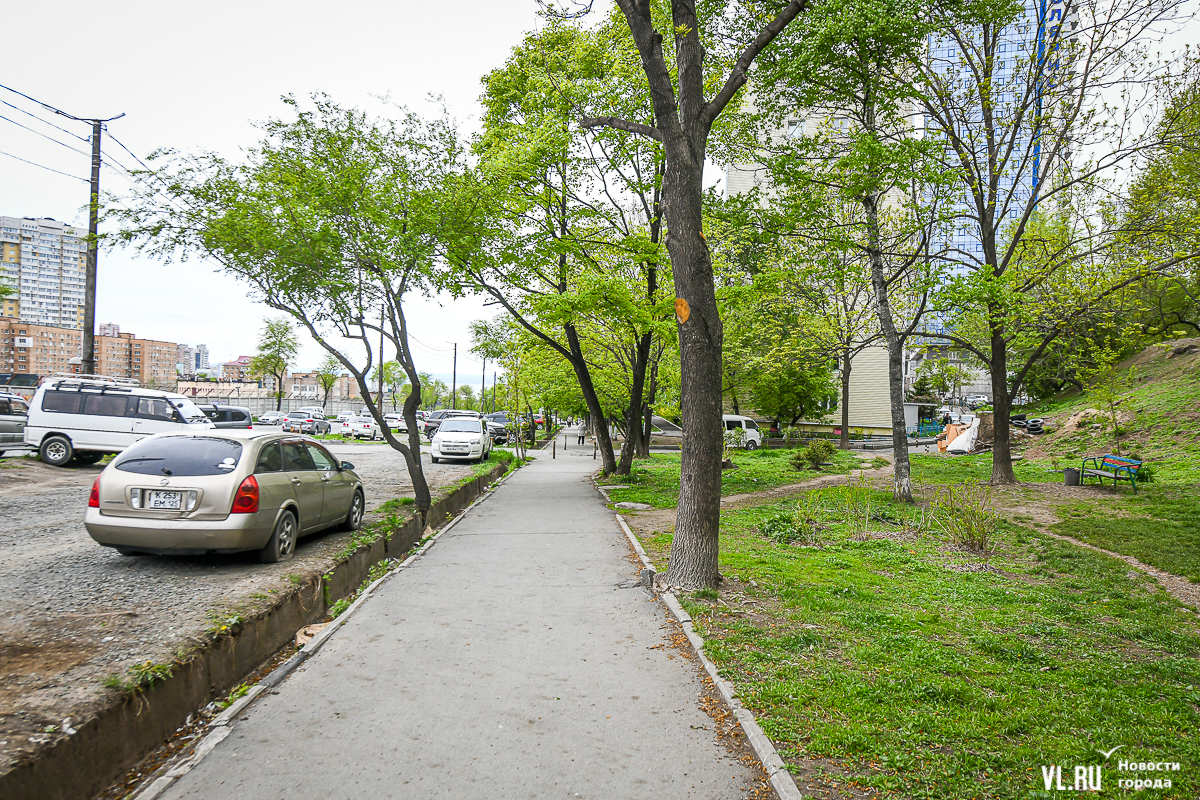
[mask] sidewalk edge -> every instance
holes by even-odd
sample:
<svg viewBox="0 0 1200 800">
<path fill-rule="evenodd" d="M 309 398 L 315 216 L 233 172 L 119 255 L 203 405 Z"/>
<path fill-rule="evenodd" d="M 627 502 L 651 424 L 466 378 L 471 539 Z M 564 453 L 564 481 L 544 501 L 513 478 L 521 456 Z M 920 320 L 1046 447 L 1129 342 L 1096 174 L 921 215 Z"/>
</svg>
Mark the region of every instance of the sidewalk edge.
<svg viewBox="0 0 1200 800">
<path fill-rule="evenodd" d="M 679 622 L 700 661 L 718 689 L 723 699 L 738 721 L 750 744 L 766 771 L 773 787 L 780 800 L 803 800 L 803 796 L 797 787 L 783 760 L 750 711 L 745 708 L 736 697 L 736 690 L 727 680 L 720 676 L 715 665 L 704 652 L 704 642 L 694 629 L 692 620 L 672 592 L 662 592 L 659 596 Z M 641 544 L 631 530 L 621 514 L 617 513 L 615 517 L 625 535 L 647 570 L 654 568 Z"/>
</svg>

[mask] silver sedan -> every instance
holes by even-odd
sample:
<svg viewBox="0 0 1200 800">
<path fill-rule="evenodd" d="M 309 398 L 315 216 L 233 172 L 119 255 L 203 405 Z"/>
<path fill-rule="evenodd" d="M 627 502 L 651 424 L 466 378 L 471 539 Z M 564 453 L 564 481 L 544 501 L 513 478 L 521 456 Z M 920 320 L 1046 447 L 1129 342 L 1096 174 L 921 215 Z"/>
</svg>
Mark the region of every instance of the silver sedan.
<svg viewBox="0 0 1200 800">
<path fill-rule="evenodd" d="M 316 441 L 300 436 L 254 430 L 161 434 L 143 440 L 120 453 L 93 484 L 84 525 L 94 540 L 127 556 L 142 553 L 183 555 L 258 550 L 261 561 L 276 562 L 292 558 L 298 538 L 334 526 L 353 531 L 361 525 L 366 505 L 362 484 L 351 463 L 339 461 Z"/>
</svg>

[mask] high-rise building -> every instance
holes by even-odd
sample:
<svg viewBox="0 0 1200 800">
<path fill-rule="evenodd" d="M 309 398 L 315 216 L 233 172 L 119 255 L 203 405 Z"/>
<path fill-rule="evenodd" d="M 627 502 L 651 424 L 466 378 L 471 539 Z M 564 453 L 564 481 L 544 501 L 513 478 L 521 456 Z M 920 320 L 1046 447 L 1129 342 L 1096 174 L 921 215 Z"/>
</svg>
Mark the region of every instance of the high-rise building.
<svg viewBox="0 0 1200 800">
<path fill-rule="evenodd" d="M 209 352 L 207 345 L 203 344 L 199 344 L 194 348 L 193 355 L 193 363 L 194 371 L 205 370 L 210 369 Z"/>
<path fill-rule="evenodd" d="M 112 337 L 119 336 L 121 332 L 119 324 L 107 323 L 98 326 L 97 331 L 97 335 L 102 336 L 107 336 Z"/>
<path fill-rule="evenodd" d="M 0 303 L 0 313 L 17 318 L 25 323 L 78 329 L 82 326 L 86 268 L 86 231 L 48 218 L 23 218 L 0 216 L 0 281 L 16 289 L 16 295 Z"/>
</svg>

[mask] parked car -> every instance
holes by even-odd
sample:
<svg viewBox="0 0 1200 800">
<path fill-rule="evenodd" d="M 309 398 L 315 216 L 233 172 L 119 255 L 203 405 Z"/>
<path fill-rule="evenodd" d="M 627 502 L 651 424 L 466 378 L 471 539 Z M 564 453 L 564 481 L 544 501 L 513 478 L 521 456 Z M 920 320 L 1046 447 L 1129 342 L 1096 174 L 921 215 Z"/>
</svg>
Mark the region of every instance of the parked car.
<svg viewBox="0 0 1200 800">
<path fill-rule="evenodd" d="M 339 433 L 344 436 L 360 439 L 366 438 L 374 441 L 380 436 L 379 431 L 373 419 L 368 417 L 352 416 L 340 424 Z"/>
<path fill-rule="evenodd" d="M 432 439 L 431 456 L 434 464 L 443 459 L 461 459 L 482 461 L 489 456 L 492 448 L 492 441 L 488 434 L 486 421 L 478 418 L 457 417 L 443 419 Z"/>
<path fill-rule="evenodd" d="M 336 416 L 335 422 L 344 422 L 355 416 L 352 412 L 342 412 Z"/>
<path fill-rule="evenodd" d="M 390 430 L 397 432 L 407 433 L 407 425 L 402 415 L 398 413 L 386 413 L 383 418 Z"/>
<path fill-rule="evenodd" d="M 450 409 L 448 410 L 444 409 L 432 412 L 427 416 L 424 422 L 424 431 L 427 437 L 431 440 L 435 435 L 441 423 L 448 419 L 457 418 L 480 419 L 479 412 L 474 411 Z"/>
<path fill-rule="evenodd" d="M 762 445 L 762 435 L 761 430 L 757 424 L 752 418 L 738 415 L 723 415 L 723 421 L 726 431 L 732 431 L 743 430 L 745 435 L 745 449 L 753 451 Z"/>
<path fill-rule="evenodd" d="M 497 412 L 491 414 L 485 415 L 484 419 L 487 422 L 489 434 L 494 444 L 502 444 L 507 442 L 509 437 L 508 420 L 506 412 Z"/>
<path fill-rule="evenodd" d="M 258 418 L 258 424 L 263 425 L 281 425 L 286 417 L 285 413 L 278 411 L 271 411 L 265 413 Z"/>
<path fill-rule="evenodd" d="M 352 464 L 340 461 L 313 440 L 265 431 L 210 431 L 154 435 L 130 447 L 105 468 L 93 484 L 85 517 L 85 527 L 94 540 L 127 556 L 143 553 L 184 555 L 258 550 L 262 562 L 290 560 L 298 538 L 335 525 L 351 531 L 361 526 L 365 505 L 362 483 Z"/>
<path fill-rule="evenodd" d="M 218 406 L 209 404 L 198 407 L 212 420 L 215 426 L 222 429 L 237 428 L 248 429 L 252 428 L 253 420 L 251 411 L 247 408 L 222 405 Z"/>
<path fill-rule="evenodd" d="M 24 432 L 28 415 L 28 404 L 24 398 L 18 395 L 0 392 L 0 452 L 7 447 L 14 447 L 25 448 Z"/>
<path fill-rule="evenodd" d="M 318 435 L 331 432 L 332 425 L 320 412 L 304 411 L 297 410 L 288 413 L 282 424 L 282 431 Z"/>
<path fill-rule="evenodd" d="M 150 435 L 169 432 L 188 432 L 215 428 L 214 424 L 194 402 L 183 395 L 140 387 L 136 381 L 92 375 L 59 376 L 42 383 L 31 400 L 24 432 L 24 444 L 37 449 L 44 462 L 62 467 L 74 459 L 82 463 L 94 463 L 109 453 L 118 453 Z"/>
</svg>

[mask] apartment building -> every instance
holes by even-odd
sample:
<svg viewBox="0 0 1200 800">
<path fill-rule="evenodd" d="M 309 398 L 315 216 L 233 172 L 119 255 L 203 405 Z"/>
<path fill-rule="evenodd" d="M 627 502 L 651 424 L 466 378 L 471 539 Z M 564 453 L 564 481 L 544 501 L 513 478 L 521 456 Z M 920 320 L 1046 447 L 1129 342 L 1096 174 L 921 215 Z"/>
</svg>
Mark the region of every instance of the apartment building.
<svg viewBox="0 0 1200 800">
<path fill-rule="evenodd" d="M 245 381 L 249 379 L 248 372 L 252 357 L 243 355 L 232 361 L 222 363 L 220 366 L 220 379 L 226 381 Z"/>
<path fill-rule="evenodd" d="M 47 375 L 77 371 L 82 347 L 82 331 L 76 328 L 30 324 L 17 317 L 2 315 L 0 319 L 0 373 Z M 97 336 L 95 340 L 96 372 L 104 375 L 137 379 L 142 385 L 157 386 L 173 385 L 176 377 L 175 363 L 178 344 L 139 338 L 130 333 L 119 333 L 115 336 Z"/>
<path fill-rule="evenodd" d="M 0 312 L 29 324 L 78 329 L 82 326 L 86 268 L 86 231 L 49 218 L 24 218 L 0 216 L 0 281 L 16 289 L 16 295 L 0 303 Z"/>
</svg>

